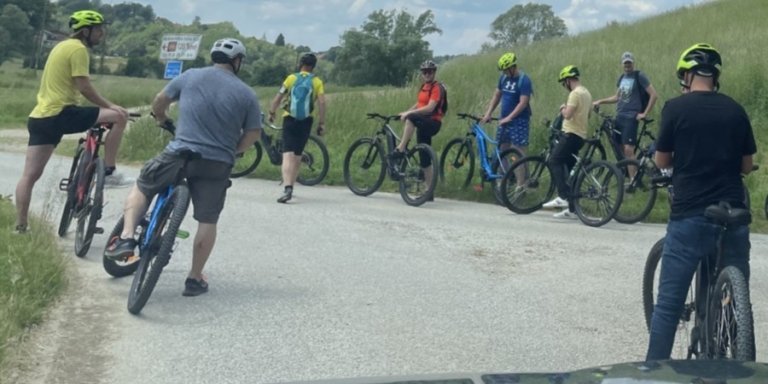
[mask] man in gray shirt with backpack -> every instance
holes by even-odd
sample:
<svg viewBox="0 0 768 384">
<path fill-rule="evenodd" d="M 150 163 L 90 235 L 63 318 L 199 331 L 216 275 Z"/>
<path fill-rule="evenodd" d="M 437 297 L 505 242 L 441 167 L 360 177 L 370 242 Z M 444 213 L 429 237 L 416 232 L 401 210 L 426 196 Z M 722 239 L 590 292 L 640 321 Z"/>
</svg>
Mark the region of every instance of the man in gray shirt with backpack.
<svg viewBox="0 0 768 384">
<path fill-rule="evenodd" d="M 621 57 L 623 72 L 617 81 L 617 92 L 612 96 L 594 101 L 592 105 L 597 106 L 603 104 L 617 104 L 616 115 L 616 126 L 621 132 L 621 141 L 623 145 L 624 157 L 630 159 L 635 159 L 634 151 L 636 146 L 639 121 L 643 119 L 651 112 L 658 97 L 655 89 L 648 78 L 643 72 L 636 70 L 634 64 L 635 60 L 632 52 L 624 52 Z"/>
</svg>

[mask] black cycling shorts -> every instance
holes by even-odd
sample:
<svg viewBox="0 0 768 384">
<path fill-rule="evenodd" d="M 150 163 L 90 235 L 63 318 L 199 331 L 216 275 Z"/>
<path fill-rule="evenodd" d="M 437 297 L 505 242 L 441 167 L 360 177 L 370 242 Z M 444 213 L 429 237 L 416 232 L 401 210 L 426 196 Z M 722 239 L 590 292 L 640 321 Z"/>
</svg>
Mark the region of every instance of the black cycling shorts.
<svg viewBox="0 0 768 384">
<path fill-rule="evenodd" d="M 413 123 L 416 129 L 417 144 L 428 144 L 431 148 L 432 142 L 432 137 L 438 133 L 441 127 L 441 122 L 426 116 L 413 114 L 408 116 L 407 119 Z M 431 158 L 420 153 L 420 166 L 423 168 L 429 167 L 432 163 Z"/>
<path fill-rule="evenodd" d="M 49 145 L 58 145 L 64 134 L 68 134 L 84 132 L 96 124 L 100 110 L 100 108 L 91 106 L 86 107 L 76 106 L 66 106 L 58 115 L 44 118 L 37 118 L 29 117 L 27 125 L 29 136 L 28 146 Z"/>
<path fill-rule="evenodd" d="M 216 224 L 224 206 L 227 189 L 232 185 L 229 176 L 232 165 L 218 161 L 202 159 L 189 160 L 185 171 L 185 175 L 189 188 L 194 211 L 194 219 L 202 223 Z M 137 181 L 137 186 L 142 193 L 149 198 L 161 192 L 176 181 L 184 164 L 185 159 L 175 153 L 169 152 L 164 152 L 146 163 L 143 167 Z"/>
<path fill-rule="evenodd" d="M 283 137 L 283 153 L 292 152 L 299 157 L 302 154 L 310 135 L 313 121 L 312 116 L 302 120 L 297 120 L 290 116 L 286 116 L 283 120 L 282 139 Z"/>
</svg>

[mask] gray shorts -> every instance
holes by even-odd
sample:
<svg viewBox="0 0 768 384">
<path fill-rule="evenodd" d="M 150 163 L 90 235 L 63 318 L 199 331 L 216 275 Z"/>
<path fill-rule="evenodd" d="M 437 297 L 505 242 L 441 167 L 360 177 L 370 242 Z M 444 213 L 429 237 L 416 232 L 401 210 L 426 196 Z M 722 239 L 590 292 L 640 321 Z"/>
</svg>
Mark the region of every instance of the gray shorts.
<svg viewBox="0 0 768 384">
<path fill-rule="evenodd" d="M 199 222 L 216 224 L 223 208 L 226 196 L 226 190 L 232 185 L 229 176 L 232 165 L 218 161 L 202 159 L 190 160 L 184 170 L 184 175 L 179 175 L 184 167 L 185 159 L 176 153 L 164 151 L 144 165 L 137 181 L 137 186 L 142 193 L 149 198 L 161 192 L 176 181 L 179 176 L 185 176 L 189 188 L 194 211 L 193 218 Z"/>
</svg>

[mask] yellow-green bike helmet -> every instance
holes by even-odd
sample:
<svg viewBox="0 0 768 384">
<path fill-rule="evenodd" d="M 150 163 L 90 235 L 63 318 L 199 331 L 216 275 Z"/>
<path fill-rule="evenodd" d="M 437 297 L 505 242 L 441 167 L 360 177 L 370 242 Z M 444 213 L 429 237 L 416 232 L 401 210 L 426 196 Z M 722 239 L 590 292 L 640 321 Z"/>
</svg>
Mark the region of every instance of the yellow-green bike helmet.
<svg viewBox="0 0 768 384">
<path fill-rule="evenodd" d="M 558 82 L 564 82 L 566 79 L 571 78 L 577 78 L 581 75 L 577 67 L 573 65 L 568 65 L 561 70 L 558 78 Z"/>
<path fill-rule="evenodd" d="M 73 13 L 70 18 L 69 22 L 69 26 L 72 30 L 76 31 L 82 28 L 86 27 L 90 27 L 99 25 L 106 24 L 103 16 L 99 13 L 95 11 L 89 10 L 81 10 Z"/>
<path fill-rule="evenodd" d="M 697 43 L 685 50 L 681 55 L 677 65 L 677 75 L 678 79 L 682 80 L 686 72 L 694 70 L 700 75 L 709 77 L 718 76 L 721 70 L 722 62 L 719 52 L 709 44 L 703 43 Z"/>
<path fill-rule="evenodd" d="M 504 54 L 499 58 L 498 63 L 498 70 L 503 71 L 509 69 L 517 64 L 517 57 L 513 52 L 509 52 Z"/>
</svg>

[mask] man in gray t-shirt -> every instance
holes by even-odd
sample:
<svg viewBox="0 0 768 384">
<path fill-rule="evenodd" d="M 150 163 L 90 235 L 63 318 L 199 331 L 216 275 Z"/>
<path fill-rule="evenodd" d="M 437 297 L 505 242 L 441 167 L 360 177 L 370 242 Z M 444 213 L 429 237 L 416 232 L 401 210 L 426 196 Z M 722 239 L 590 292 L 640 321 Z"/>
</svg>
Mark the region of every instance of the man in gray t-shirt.
<svg viewBox="0 0 768 384">
<path fill-rule="evenodd" d="M 152 104 L 152 112 L 161 126 L 168 122 L 166 111 L 172 102 L 178 102 L 179 116 L 175 136 L 162 153 L 145 164 L 137 181 L 126 201 L 124 215 L 124 227 L 121 234 L 110 239 L 104 254 L 108 259 L 122 261 L 133 255 L 136 246 L 135 229 L 154 195 L 162 191 L 182 176 L 186 178 L 198 226 L 194 242 L 192 267 L 185 282 L 184 296 L 196 296 L 208 291 L 208 284 L 203 276 L 202 271 L 215 243 L 218 218 L 223 208 L 227 189 L 231 184 L 229 176 L 236 154 L 241 153 L 252 146 L 261 135 L 261 114 L 256 94 L 236 76 L 245 57 L 245 48 L 239 40 L 227 38 L 216 41 L 211 50 L 213 66 L 200 69 L 190 69 L 171 81 L 155 98 Z M 183 155 L 191 151 L 196 154 L 193 158 Z"/>
<path fill-rule="evenodd" d="M 603 104 L 617 104 L 616 113 L 616 126 L 622 133 L 621 141 L 625 158 L 634 159 L 634 154 L 637 141 L 638 122 L 646 117 L 653 108 L 658 96 L 654 88 L 645 74 L 634 67 L 634 55 L 630 52 L 624 52 L 621 57 L 621 62 L 623 71 L 617 82 L 617 92 L 612 96 L 594 101 L 593 105 L 597 106 Z M 646 92 L 649 98 L 645 109 L 642 108 L 642 89 Z"/>
</svg>

